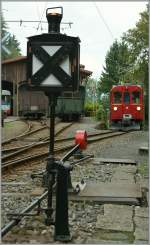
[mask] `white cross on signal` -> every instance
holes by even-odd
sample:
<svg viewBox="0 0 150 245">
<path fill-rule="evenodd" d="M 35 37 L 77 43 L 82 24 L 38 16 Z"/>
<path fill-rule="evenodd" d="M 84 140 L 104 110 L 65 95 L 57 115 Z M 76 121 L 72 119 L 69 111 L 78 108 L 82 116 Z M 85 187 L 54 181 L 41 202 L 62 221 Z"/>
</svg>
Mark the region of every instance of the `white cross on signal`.
<svg viewBox="0 0 150 245">
<path fill-rule="evenodd" d="M 5 52 L 6 53 L 9 55 L 11 53 L 3 44 L 10 34 L 8 32 L 2 39 L 2 48 Z"/>
</svg>

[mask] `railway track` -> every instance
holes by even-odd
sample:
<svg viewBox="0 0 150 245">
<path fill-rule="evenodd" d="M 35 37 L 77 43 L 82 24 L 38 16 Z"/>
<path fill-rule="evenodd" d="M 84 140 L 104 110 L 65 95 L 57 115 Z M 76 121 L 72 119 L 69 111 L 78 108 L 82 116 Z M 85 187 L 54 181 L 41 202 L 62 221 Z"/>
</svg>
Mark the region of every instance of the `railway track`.
<svg viewBox="0 0 150 245">
<path fill-rule="evenodd" d="M 9 139 L 5 140 L 2 142 L 2 146 L 7 146 L 7 147 L 12 144 L 14 144 L 14 142 L 21 140 L 24 138 L 36 133 L 40 131 L 46 129 L 44 128 L 48 128 L 47 124 L 46 126 L 46 121 L 44 120 L 40 120 L 42 121 L 24 121 L 26 122 L 28 126 L 27 130 L 19 135 L 15 137 L 13 137 Z M 39 125 L 40 123 L 40 127 Z"/>
<path fill-rule="evenodd" d="M 22 225 L 22 219 L 25 224 L 26 217 L 29 222 L 29 217 L 30 217 L 31 225 L 34 220 L 37 216 L 41 215 L 39 211 L 38 213 L 38 208 L 40 205 L 45 205 L 47 196 L 47 191 L 43 191 L 42 195 L 37 195 L 36 200 L 34 196 L 33 202 L 31 202 L 31 198 L 30 198 L 30 202 L 24 206 L 23 207 L 23 208 L 19 210 L 18 214 L 14 215 L 10 215 L 10 222 L 7 223 L 6 222 L 1 231 L 2 233 L 2 237 L 6 235 L 13 227 L 17 225 L 21 222 L 21 227 Z M 111 179 L 116 178 L 115 174 L 111 177 L 110 173 L 113 173 L 114 170 L 118 164 L 117 162 L 112 164 L 95 164 L 92 160 L 92 163 L 89 168 L 89 163 L 85 163 L 85 167 L 83 166 L 78 166 L 77 169 L 74 174 L 73 179 L 75 181 L 82 178 L 82 176 L 85 180 L 90 180 L 91 182 L 91 172 L 93 173 L 93 177 L 92 178 L 97 181 L 101 178 L 103 178 L 99 176 L 104 176 L 108 178 L 107 181 L 105 180 L 101 180 L 100 186 L 104 187 L 107 189 L 104 185 L 105 181 L 107 182 L 108 181 L 111 186 L 111 187 L 113 191 L 114 186 L 114 182 L 113 184 L 110 183 Z M 95 142 L 99 140 L 103 140 L 107 139 L 111 137 L 115 137 L 120 136 L 127 133 L 128 132 L 105 132 L 104 134 L 94 133 L 93 135 L 93 133 L 88 136 L 88 142 L 91 143 Z M 84 200 L 84 206 L 85 204 L 85 199 L 88 197 L 83 196 L 83 197 L 79 195 L 80 196 L 69 196 L 69 200 L 73 200 L 68 202 L 74 203 L 75 201 L 75 207 L 77 207 L 76 200 L 80 200 L 80 202 L 79 203 Z M 98 210 L 100 210 L 102 205 L 108 202 L 110 202 L 106 197 L 102 197 L 99 202 L 100 202 L 99 207 L 98 204 L 91 204 L 93 205 L 94 213 L 96 209 L 97 211 L 97 207 L 98 205 Z M 126 205 L 131 202 L 134 201 L 134 205 L 140 205 L 137 199 L 137 204 L 134 198 L 121 198 L 122 200 L 122 204 L 126 202 Z M 23 167 L 22 173 L 26 173 L 27 171 L 27 175 L 30 175 L 29 172 L 32 172 L 34 166 L 30 165 L 29 164 L 29 168 L 27 167 Z M 60 137 L 56 139 L 56 141 L 58 140 L 61 144 L 63 139 L 67 141 L 72 140 L 73 140 L 73 137 L 67 138 L 68 139 Z M 21 170 L 19 173 L 19 168 L 18 168 L 15 173 L 18 177 L 20 172 L 21 174 Z M 38 187 L 38 181 L 36 179 L 36 182 L 32 181 L 37 185 L 36 187 Z M 25 191 L 22 190 L 22 193 L 20 193 L 20 197 L 21 199 L 21 194 L 23 195 Z M 110 168 L 110 172 L 107 176 L 108 170 L 108 166 Z M 71 149 L 74 144 L 70 143 L 70 147 Z M 43 169 L 36 167 L 37 171 Z M 10 199 L 13 195 L 13 193 L 10 193 Z M 12 237 L 15 236 L 15 231 L 13 234 L 12 232 Z M 26 197 L 28 195 L 30 196 L 30 193 L 26 193 Z M 121 168 L 123 168 L 124 163 L 123 165 L 121 162 Z M 50 237 L 54 235 L 48 233 Z M 136 196 L 133 189 L 132 193 Z M 28 191 L 29 187 L 25 185 Z M 95 173 L 99 173 L 98 177 Z M 5 177 L 5 181 L 7 181 L 7 177 Z M 122 191 L 121 196 L 123 197 L 123 193 Z M 89 175 L 89 179 L 87 179 L 88 174 Z M 111 202 L 113 200 L 112 196 L 111 198 Z M 116 203 L 117 202 L 117 198 L 115 198 Z M 136 165 L 132 167 L 136 168 Z M 77 213 L 79 211 L 75 209 Z M 92 227 L 95 227 L 94 223 Z M 45 231 L 48 228 L 44 228 Z M 35 187 L 30 187 L 34 189 Z M 94 169 L 93 166 L 93 162 L 94 164 Z M 16 185 L 19 186 L 19 183 Z M 119 173 L 120 175 L 120 171 L 119 169 Z M 11 214 L 11 210 L 9 213 Z M 56 147 L 55 150 L 57 151 Z M 6 198 L 5 194 L 4 197 Z M 73 207 L 73 203 L 72 206 L 70 207 Z M 38 156 L 37 159 L 39 159 Z M 18 229 L 20 229 L 19 226 Z M 47 142 L 42 142 L 45 143 Z M 68 146 L 69 148 L 69 143 Z M 45 157 L 46 159 L 46 154 Z M 44 163 L 43 166 L 44 168 Z M 5 187 L 5 182 L 4 185 Z M 9 197 L 9 192 L 8 195 Z M 134 215 L 134 210 L 133 213 Z"/>
<path fill-rule="evenodd" d="M 2 154 L 8 154 L 12 152 L 16 152 L 17 155 L 17 151 L 20 150 L 24 149 L 25 150 L 31 147 L 32 149 L 34 146 L 38 146 L 42 145 L 41 146 L 45 144 L 48 144 L 49 142 L 49 137 L 48 137 L 44 138 L 45 139 L 38 141 L 40 142 L 34 142 L 30 144 L 24 145 L 19 147 L 5 148 L 4 148 L 1 150 Z M 110 133 L 112 133 L 112 131 L 108 130 L 108 131 L 101 133 L 94 133 L 88 134 L 88 137 L 97 136 L 101 136 L 106 134 L 106 135 Z M 56 138 L 55 141 L 56 143 L 64 141 L 74 140 L 74 137 L 64 137 L 66 138 L 59 137 L 61 138 Z M 55 133 L 55 137 L 59 135 L 64 130 L 63 127 L 61 131 L 60 129 L 59 131 Z M 68 124 L 68 126 L 65 126 L 65 130 L 66 129 L 72 125 Z M 15 156 L 15 153 L 14 154 Z M 5 160 L 5 157 L 4 158 Z"/>
<path fill-rule="evenodd" d="M 23 209 L 21 212 L 17 213 L 9 213 L 10 217 L 13 219 L 2 228 L 1 233 L 2 237 L 6 235 L 12 228 L 20 223 L 23 218 L 28 217 L 35 217 L 40 215 L 41 213 L 41 208 L 40 210 L 41 204 L 47 197 L 48 193 L 48 191 L 45 191 L 35 200 Z M 131 203 L 135 205 L 140 205 L 138 201 L 135 197 L 136 197 L 135 189 L 133 189 L 137 186 L 130 184 L 129 185 L 130 189 L 129 196 L 131 197 L 127 198 L 128 197 L 123 198 L 123 192 L 121 192 L 121 197 L 117 199 L 118 198 L 106 198 L 107 194 L 105 192 L 105 196 L 99 197 L 99 199 L 98 199 L 101 204 L 108 203 L 111 201 L 117 203 L 119 200 L 119 203 L 123 204 L 124 203 L 131 205 Z M 83 193 L 83 196 L 79 194 L 80 195 L 74 195 L 70 194 L 69 196 L 69 200 L 76 201 L 76 200 L 79 201 L 91 200 L 90 197 L 86 197 Z M 98 186 L 101 186 L 101 190 L 103 188 L 107 190 L 108 186 L 109 186 L 109 189 L 114 192 L 113 188 L 114 188 L 115 185 L 115 190 L 117 193 L 118 191 L 116 183 L 114 186 L 114 182 L 110 183 L 109 181 L 109 185 L 104 185 L 106 184 L 102 183 L 96 187 L 99 188 Z M 123 188 L 123 190 L 128 191 L 128 188 Z M 138 197 L 142 198 L 142 197 L 140 193 L 137 194 L 139 195 Z M 113 178 L 115 178 L 115 175 L 111 177 L 113 182 Z M 97 167 L 95 166 L 100 166 L 102 165 L 98 164 L 94 166 Z M 130 168 L 129 167 L 130 171 L 132 170 L 131 166 Z M 93 164 L 91 165 L 92 169 L 93 169 Z M 85 168 L 86 170 L 87 166 L 87 164 Z M 120 172 L 120 171 L 121 167 L 119 170 L 119 174 Z M 91 168 L 89 171 L 91 172 Z M 119 185 L 119 189 L 120 191 L 120 187 Z M 97 200 L 96 198 L 96 200 L 94 199 L 96 202 Z M 103 192 L 105 191 L 100 190 Z M 122 166 L 121 166 L 122 168 L 124 167 Z M 55 195 L 54 198 L 55 200 Z M 133 198 L 132 196 L 133 194 Z"/>
<path fill-rule="evenodd" d="M 2 145 L 3 146 L 13 141 L 13 140 L 17 140 L 17 139 L 22 137 L 30 132 L 32 127 L 33 127 L 32 123 L 28 121 L 25 121 L 26 125 L 27 123 L 27 128 L 24 132 L 19 135 L 15 137 L 10 138 L 6 140 L 5 140 L 1 143 Z"/>
<path fill-rule="evenodd" d="M 22 140 L 21 138 L 21 142 L 26 142 L 22 145 L 18 146 L 12 147 L 9 145 L 1 150 L 2 154 L 8 154 L 17 151 L 22 150 L 24 148 L 29 148 L 35 145 L 41 144 L 47 141 L 48 141 L 49 137 L 46 136 L 42 137 L 35 139 L 37 138 L 25 138 L 27 137 L 34 134 L 38 132 L 40 132 L 46 129 L 48 129 L 47 134 L 48 136 L 49 132 L 49 126 L 45 125 L 46 126 L 35 129 L 31 131 L 26 134 L 24 134 L 18 137 L 24 138 Z M 64 124 L 64 128 L 62 125 L 60 129 L 59 130 L 59 122 L 56 123 L 56 124 L 58 128 L 56 131 L 55 136 L 59 135 L 59 134 L 72 125 L 72 123 L 62 123 L 63 126 Z M 20 141 L 18 138 L 13 138 L 11 139 L 13 140 L 6 143 L 11 143 L 14 139 L 15 143 L 16 141 L 20 143 Z M 26 144 L 26 143 L 31 141 L 33 142 L 31 143 Z M 61 126 L 61 122 L 60 124 Z"/>
<path fill-rule="evenodd" d="M 15 152 L 10 154 L 3 157 L 2 158 L 2 171 L 7 169 L 9 167 L 15 166 L 39 159 L 43 158 L 44 156 L 45 160 L 49 153 L 47 149 L 45 149 L 45 146 L 48 146 L 49 142 L 49 139 L 48 141 L 46 140 L 45 142 L 41 142 L 32 144 L 21 149 Z M 109 132 L 99 133 L 89 134 L 88 137 L 88 143 L 95 143 L 93 142 L 99 141 L 110 138 L 123 135 L 124 134 L 129 133 L 127 132 L 115 132 L 107 131 Z M 54 152 L 57 153 L 63 152 L 68 150 L 74 147 L 74 142 L 72 142 L 74 139 L 73 137 L 70 137 L 66 138 L 58 138 L 54 141 L 56 142 L 58 146 L 56 148 L 55 146 Z M 56 133 L 57 136 L 64 130 L 73 124 L 69 124 Z M 66 142 L 67 141 L 69 141 L 70 143 L 66 145 L 60 146 L 58 144 Z M 22 156 L 16 159 L 12 159 L 15 157 L 21 154 L 22 154 L 24 154 Z M 32 157 L 31 154 L 31 149 L 34 149 L 35 153 L 32 152 Z M 29 156 L 28 157 L 26 153 L 27 151 L 29 152 Z M 40 151 L 42 153 L 36 153 Z"/>
<path fill-rule="evenodd" d="M 25 146 L 21 146 L 16 152 L 12 153 L 9 154 L 2 157 L 2 170 L 6 169 L 6 167 L 10 166 L 14 166 L 18 164 L 25 163 L 26 161 L 30 162 L 29 161 L 42 158 L 48 154 L 47 148 L 49 143 L 49 137 L 47 137 L 43 139 L 47 142 L 41 141 L 43 142 L 35 142 L 29 145 Z M 67 129 L 72 126 L 73 123 L 61 123 L 56 125 L 56 131 L 55 136 L 57 136 Z M 63 148 L 65 149 L 61 149 L 60 147 L 56 149 L 56 152 L 62 151 L 67 148 L 65 147 Z M 33 149 L 34 151 L 34 153 L 30 151 Z M 68 150 L 68 145 L 67 147 Z M 62 139 L 61 141 L 63 141 Z M 27 153 L 28 151 L 28 155 Z M 17 160 L 16 158 L 17 156 Z M 9 152 L 9 149 L 8 150 Z"/>
</svg>

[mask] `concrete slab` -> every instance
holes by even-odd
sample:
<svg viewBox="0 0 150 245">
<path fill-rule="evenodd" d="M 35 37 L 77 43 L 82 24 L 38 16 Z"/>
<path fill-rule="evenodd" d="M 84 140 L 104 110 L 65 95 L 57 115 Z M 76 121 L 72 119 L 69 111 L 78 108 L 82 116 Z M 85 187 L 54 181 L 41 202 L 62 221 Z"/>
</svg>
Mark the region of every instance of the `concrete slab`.
<svg viewBox="0 0 150 245">
<path fill-rule="evenodd" d="M 127 165 L 119 166 L 121 165 L 117 166 L 114 170 L 114 172 L 112 176 L 111 182 L 122 181 L 130 183 L 135 183 L 135 179 L 134 177 L 137 170 L 137 167 L 135 166 L 129 165 L 131 166 Z"/>
<path fill-rule="evenodd" d="M 88 239 L 87 241 L 86 239 L 86 244 L 107 244 L 105 245 L 112 244 L 116 244 L 114 245 L 119 244 L 127 244 L 126 240 L 124 241 L 120 240 L 116 241 L 118 240 L 111 241 L 113 240 L 100 240 L 92 239 Z"/>
<path fill-rule="evenodd" d="M 141 245 L 145 244 L 149 244 L 149 242 L 147 241 L 139 240 L 135 240 L 133 244 L 137 244 Z"/>
<path fill-rule="evenodd" d="M 149 238 L 149 219 L 148 217 L 144 217 L 136 216 L 134 218 L 135 228 L 134 237 L 135 235 L 135 240 L 148 240 Z M 139 212 L 138 210 L 138 215 L 141 215 L 144 210 L 143 210 Z M 148 214 L 144 215 L 146 216 Z"/>
<path fill-rule="evenodd" d="M 133 207 L 124 205 L 117 205 L 109 204 L 105 204 L 104 207 L 104 215 L 111 215 L 112 210 L 114 212 L 113 215 L 117 215 L 117 212 L 121 212 L 119 213 L 124 215 L 125 212 L 129 215 L 131 216 L 133 212 Z"/>
<path fill-rule="evenodd" d="M 142 196 L 140 185 L 136 184 L 132 184 L 126 183 L 126 185 L 123 185 L 125 184 L 121 182 L 118 182 L 114 183 L 87 183 L 83 191 L 82 191 L 77 195 L 82 196 L 88 196 L 93 197 L 97 196 L 106 197 L 129 197 L 133 198 L 133 197 L 137 198 L 141 198 Z"/>
<path fill-rule="evenodd" d="M 137 171 L 137 166 L 133 165 L 122 165 L 120 166 L 120 165 L 115 168 L 115 172 L 122 172 L 131 174 L 135 174 Z"/>
<path fill-rule="evenodd" d="M 95 158 L 93 162 L 94 164 L 107 163 L 114 163 L 127 164 L 131 164 L 136 165 L 137 163 L 135 160 L 131 159 L 119 159 L 105 158 Z"/>
<path fill-rule="evenodd" d="M 148 218 L 149 216 L 149 208 L 147 207 L 141 207 L 137 206 L 136 208 L 135 206 L 135 216 L 137 217 L 141 217 Z"/>
<path fill-rule="evenodd" d="M 144 188 L 148 190 L 149 188 L 149 178 L 144 178 L 140 179 L 140 184 L 142 188 Z"/>
<path fill-rule="evenodd" d="M 148 218 L 144 217 L 134 217 L 135 227 L 138 228 L 145 230 L 149 230 L 148 229 L 149 225 L 148 227 L 149 222 Z"/>
<path fill-rule="evenodd" d="M 148 153 L 149 152 L 149 148 L 148 145 L 143 145 L 145 146 L 141 146 L 139 149 L 139 152 L 142 153 Z"/>
<path fill-rule="evenodd" d="M 96 228 L 98 229 L 111 230 L 129 232 L 133 232 L 133 223 L 132 219 L 133 213 L 133 208 L 132 206 L 120 205 L 105 204 L 104 207 L 104 215 L 98 215 L 97 217 Z"/>
<path fill-rule="evenodd" d="M 128 244 L 132 242 L 133 242 L 134 238 L 131 232 L 114 231 L 105 230 L 101 229 L 97 229 L 97 231 L 93 234 L 91 238 L 87 238 L 86 242 L 85 240 L 86 245 L 87 243 L 94 244 L 94 243 L 103 244 L 114 244 L 123 243 Z M 90 242 L 91 240 L 91 243 Z M 99 240 L 99 243 L 98 242 Z"/>
<path fill-rule="evenodd" d="M 125 181 L 129 183 L 135 183 L 134 176 L 135 175 L 123 172 L 116 172 L 112 177 L 111 182 L 121 181 Z"/>
<path fill-rule="evenodd" d="M 69 195 L 69 200 L 72 201 L 80 201 L 78 202 L 85 201 L 91 201 L 96 202 L 102 204 L 122 204 L 135 205 L 139 205 L 139 200 L 135 198 L 119 198 L 101 197 L 97 196 L 95 197 L 85 196 L 81 197 L 83 196 L 73 195 Z"/>
<path fill-rule="evenodd" d="M 139 240 L 139 241 L 143 240 L 148 241 L 149 239 L 149 231 L 147 230 L 142 229 L 138 228 L 137 227 L 134 233 L 135 239 L 135 240 Z M 144 243 L 139 243 L 142 244 Z"/>
<path fill-rule="evenodd" d="M 148 205 L 149 207 L 149 192 L 147 192 L 146 195 Z"/>
</svg>

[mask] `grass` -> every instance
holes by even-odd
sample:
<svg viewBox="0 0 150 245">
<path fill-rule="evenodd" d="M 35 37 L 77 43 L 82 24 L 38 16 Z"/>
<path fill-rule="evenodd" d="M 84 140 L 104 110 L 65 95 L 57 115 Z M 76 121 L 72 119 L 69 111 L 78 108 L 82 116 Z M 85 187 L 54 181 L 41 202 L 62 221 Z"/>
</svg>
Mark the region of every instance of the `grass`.
<svg viewBox="0 0 150 245">
<path fill-rule="evenodd" d="M 149 172 L 149 168 L 148 163 L 141 163 L 138 167 L 138 172 L 143 176 L 148 176 Z"/>
<path fill-rule="evenodd" d="M 5 122 L 4 124 L 4 128 L 12 128 L 14 126 L 12 122 Z"/>
</svg>

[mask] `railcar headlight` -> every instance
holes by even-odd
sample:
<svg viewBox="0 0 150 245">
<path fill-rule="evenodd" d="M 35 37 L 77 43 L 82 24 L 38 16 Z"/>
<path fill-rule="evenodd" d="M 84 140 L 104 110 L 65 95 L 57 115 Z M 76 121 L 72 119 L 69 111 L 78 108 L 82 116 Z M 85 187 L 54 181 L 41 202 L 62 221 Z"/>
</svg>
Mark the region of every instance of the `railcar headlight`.
<svg viewBox="0 0 150 245">
<path fill-rule="evenodd" d="M 117 111 L 118 108 L 116 106 L 113 108 L 115 112 L 116 111 Z"/>
<path fill-rule="evenodd" d="M 141 109 L 141 107 L 139 106 L 137 106 L 137 111 L 140 111 Z"/>
</svg>

